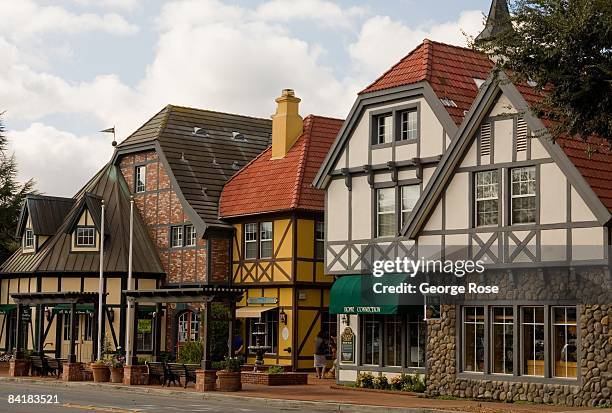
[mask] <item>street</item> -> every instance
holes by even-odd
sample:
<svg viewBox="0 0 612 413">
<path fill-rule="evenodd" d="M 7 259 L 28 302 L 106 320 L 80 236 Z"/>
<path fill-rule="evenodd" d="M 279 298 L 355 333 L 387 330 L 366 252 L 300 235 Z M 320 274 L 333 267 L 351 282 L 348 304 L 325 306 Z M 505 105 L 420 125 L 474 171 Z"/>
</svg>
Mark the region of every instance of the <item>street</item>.
<svg viewBox="0 0 612 413">
<path fill-rule="evenodd" d="M 242 401 L 229 399 L 225 400 L 198 400 L 194 398 L 171 395 L 165 396 L 161 395 L 141 394 L 113 390 L 111 395 L 108 390 L 100 388 L 50 386 L 43 384 L 19 383 L 3 382 L 0 386 L 0 413 L 75 412 L 91 411 L 96 412 L 122 413 L 129 412 L 157 413 L 168 412 L 235 412 L 256 413 L 285 412 L 289 410 L 296 412 L 308 412 L 312 409 L 277 408 L 268 406 L 257 400 Z M 27 395 L 46 395 L 38 399 L 51 399 L 51 403 L 47 404 L 21 403 L 9 403 L 9 397 L 25 396 L 27 402 Z M 57 403 L 54 402 L 57 394 Z"/>
</svg>

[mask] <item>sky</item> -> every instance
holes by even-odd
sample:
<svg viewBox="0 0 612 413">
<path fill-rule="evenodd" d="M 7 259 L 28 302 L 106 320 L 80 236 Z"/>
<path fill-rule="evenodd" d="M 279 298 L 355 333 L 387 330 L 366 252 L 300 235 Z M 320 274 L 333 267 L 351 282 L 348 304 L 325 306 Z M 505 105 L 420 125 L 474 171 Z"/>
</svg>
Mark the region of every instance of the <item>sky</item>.
<svg viewBox="0 0 612 413">
<path fill-rule="evenodd" d="M 172 104 L 268 118 L 275 110 L 275 99 L 284 88 L 292 88 L 302 100 L 300 108 L 302 117 L 310 113 L 344 118 L 350 110 L 357 93 L 426 38 L 463 46 L 482 29 L 491 0 L 173 0 L 0 0 L 0 107 L 7 132 L 10 150 L 17 157 L 20 181 L 34 178 L 38 192 L 56 196 L 72 196 L 112 157 L 111 135 L 98 132 L 115 125 L 119 143 L 166 105 Z"/>
</svg>

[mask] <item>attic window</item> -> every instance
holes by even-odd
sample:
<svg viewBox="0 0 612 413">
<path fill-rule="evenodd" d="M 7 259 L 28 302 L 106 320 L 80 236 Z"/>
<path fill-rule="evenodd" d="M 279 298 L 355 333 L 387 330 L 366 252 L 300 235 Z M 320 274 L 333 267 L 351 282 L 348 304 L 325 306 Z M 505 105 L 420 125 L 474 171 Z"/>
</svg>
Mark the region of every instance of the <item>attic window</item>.
<svg viewBox="0 0 612 413">
<path fill-rule="evenodd" d="M 480 155 L 485 156 L 490 155 L 491 145 L 491 123 L 482 123 L 480 134 Z"/>
<path fill-rule="evenodd" d="M 246 142 L 248 141 L 245 135 L 239 132 L 234 131 L 233 133 L 232 131 L 232 140 L 240 142 Z"/>
<path fill-rule="evenodd" d="M 516 148 L 516 152 L 522 152 L 527 150 L 527 144 L 528 130 L 527 125 L 523 117 L 519 117 L 517 120 L 517 125 Z"/>
<path fill-rule="evenodd" d="M 95 247 L 95 227 L 77 227 L 75 234 L 75 246 L 80 247 Z"/>
<path fill-rule="evenodd" d="M 26 229 L 24 233 L 23 242 L 23 247 L 26 249 L 30 249 L 34 248 L 34 235 L 32 229 Z"/>
<path fill-rule="evenodd" d="M 457 105 L 452 99 L 446 98 L 442 98 L 444 99 L 440 99 L 443 105 L 447 107 L 457 107 Z"/>
<path fill-rule="evenodd" d="M 232 164 L 232 169 L 237 170 L 241 169 L 240 168 L 239 163 L 236 161 L 235 160 Z"/>
<path fill-rule="evenodd" d="M 200 127 L 194 127 L 193 130 L 192 134 L 198 136 L 204 137 L 208 137 L 209 135 L 205 129 Z"/>
<path fill-rule="evenodd" d="M 485 80 L 483 79 L 473 78 L 474 81 L 478 89 L 479 88 L 485 83 Z"/>
</svg>

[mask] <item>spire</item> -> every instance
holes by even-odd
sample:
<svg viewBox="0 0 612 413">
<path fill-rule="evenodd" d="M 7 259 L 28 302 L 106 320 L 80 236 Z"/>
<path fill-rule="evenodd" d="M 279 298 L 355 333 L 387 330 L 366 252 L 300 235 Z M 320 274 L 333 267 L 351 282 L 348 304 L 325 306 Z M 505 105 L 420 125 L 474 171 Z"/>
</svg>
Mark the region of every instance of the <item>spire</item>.
<svg viewBox="0 0 612 413">
<path fill-rule="evenodd" d="M 476 37 L 475 42 L 483 42 L 491 40 L 499 35 L 513 29 L 512 26 L 508 5 L 506 0 L 493 0 L 490 8 L 485 27 L 481 33 Z"/>
</svg>

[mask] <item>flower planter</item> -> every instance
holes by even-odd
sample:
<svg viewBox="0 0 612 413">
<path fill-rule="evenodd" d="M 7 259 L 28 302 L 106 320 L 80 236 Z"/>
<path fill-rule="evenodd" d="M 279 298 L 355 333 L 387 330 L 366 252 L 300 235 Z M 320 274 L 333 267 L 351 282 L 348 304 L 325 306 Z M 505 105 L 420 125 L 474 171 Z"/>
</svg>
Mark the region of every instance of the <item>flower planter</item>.
<svg viewBox="0 0 612 413">
<path fill-rule="evenodd" d="M 91 368 L 93 375 L 94 382 L 109 382 L 110 378 L 110 370 L 107 365 L 101 364 L 91 364 Z"/>
<path fill-rule="evenodd" d="M 123 379 L 124 371 L 123 367 L 111 367 L 110 370 L 110 382 L 113 383 L 123 383 Z"/>
<path fill-rule="evenodd" d="M 230 392 L 243 390 L 242 389 L 241 373 L 237 372 L 217 371 L 217 376 L 219 380 L 219 391 L 223 391 Z"/>
</svg>

